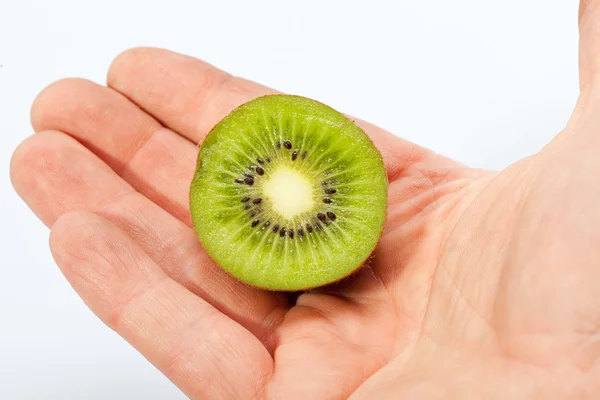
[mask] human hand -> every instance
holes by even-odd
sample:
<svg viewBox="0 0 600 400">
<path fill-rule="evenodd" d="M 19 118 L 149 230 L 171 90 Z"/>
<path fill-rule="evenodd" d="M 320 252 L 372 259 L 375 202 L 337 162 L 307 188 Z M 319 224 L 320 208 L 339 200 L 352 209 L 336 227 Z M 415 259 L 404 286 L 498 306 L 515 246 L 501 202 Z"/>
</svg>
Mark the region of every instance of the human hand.
<svg viewBox="0 0 600 400">
<path fill-rule="evenodd" d="M 118 56 L 110 70 L 107 88 L 76 78 L 57 82 L 42 92 L 33 104 L 32 119 L 36 133 L 16 150 L 10 168 L 15 188 L 44 223 L 52 227 L 51 247 L 58 266 L 89 307 L 109 326 L 125 338 L 190 397 L 216 399 L 275 398 L 298 399 L 497 398 L 591 398 L 600 391 L 600 260 L 600 196 L 596 176 L 599 172 L 600 89 L 597 74 L 600 56 L 593 45 L 599 38 L 600 0 L 591 0 L 581 6 L 581 97 L 568 127 L 538 154 L 516 163 L 500 173 L 473 170 L 404 141 L 369 124 L 358 122 L 382 152 L 390 181 L 388 220 L 373 263 L 345 282 L 292 297 L 279 293 L 268 293 L 245 286 L 222 272 L 205 254 L 191 226 L 187 201 L 197 153 L 197 144 L 218 120 L 243 102 L 273 91 L 250 82 L 232 77 L 200 61 L 158 49 L 135 49 Z"/>
</svg>

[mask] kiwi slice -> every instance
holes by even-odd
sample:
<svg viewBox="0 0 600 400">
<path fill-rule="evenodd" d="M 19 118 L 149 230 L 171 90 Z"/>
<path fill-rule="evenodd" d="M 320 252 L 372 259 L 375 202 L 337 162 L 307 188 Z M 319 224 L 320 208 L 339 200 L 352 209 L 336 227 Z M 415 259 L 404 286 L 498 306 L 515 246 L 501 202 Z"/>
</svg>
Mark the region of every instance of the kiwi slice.
<svg viewBox="0 0 600 400">
<path fill-rule="evenodd" d="M 387 203 L 387 177 L 381 155 L 364 132 L 349 119 L 326 105 L 303 97 L 287 95 L 268 95 L 251 101 L 234 110 L 214 127 L 202 143 L 190 192 L 190 208 L 194 227 L 208 254 L 227 272 L 236 278 L 253 286 L 271 290 L 294 291 L 322 286 L 344 278 L 360 267 L 373 251 L 381 235 L 385 220 Z"/>
</svg>

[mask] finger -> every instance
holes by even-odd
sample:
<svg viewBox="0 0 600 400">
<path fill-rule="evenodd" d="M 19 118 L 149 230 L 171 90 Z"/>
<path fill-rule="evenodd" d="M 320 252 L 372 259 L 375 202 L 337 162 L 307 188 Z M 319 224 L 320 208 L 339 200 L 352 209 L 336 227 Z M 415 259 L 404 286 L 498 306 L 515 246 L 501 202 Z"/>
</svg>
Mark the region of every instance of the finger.
<svg viewBox="0 0 600 400">
<path fill-rule="evenodd" d="M 193 230 L 167 213 L 132 188 L 116 175 L 114 171 L 75 140 L 60 132 L 42 132 L 31 137 L 21 144 L 11 159 L 11 177 L 16 190 L 46 225 L 52 226 L 60 216 L 70 211 L 83 210 L 100 214 L 118 226 L 150 256 L 170 276 L 232 318 L 241 323 L 271 348 L 270 334 L 282 319 L 287 307 L 287 302 L 282 296 L 259 291 L 242 284 L 223 272 L 204 252 Z"/>
<path fill-rule="evenodd" d="M 113 62 L 108 75 L 108 85 L 126 96 L 166 126 L 179 133 L 195 143 L 200 143 L 213 126 L 236 107 L 252 99 L 275 91 L 255 83 L 231 75 L 197 59 L 164 50 L 149 48 L 139 48 L 124 52 Z M 429 151 L 406 141 L 402 140 L 379 128 L 361 121 L 356 121 L 369 135 L 382 154 L 391 180 L 395 179 L 403 169 L 432 155 Z"/>
<path fill-rule="evenodd" d="M 276 93 L 276 91 L 243 79 L 237 78 L 208 64 L 196 59 L 165 50 L 150 48 L 135 48 L 120 54 L 114 61 L 110 68 L 107 79 L 108 85 L 126 96 L 171 129 L 182 134 L 195 143 L 199 143 L 207 132 L 221 119 L 237 106 L 259 96 Z"/>
<path fill-rule="evenodd" d="M 600 38 L 600 0 L 581 0 L 579 10 L 579 30 L 580 34 L 579 55 L 580 88 L 585 88 L 596 81 L 600 65 L 600 50 L 598 45 Z"/>
<path fill-rule="evenodd" d="M 95 153 L 137 190 L 179 219 L 191 226 L 188 201 L 189 186 L 193 175 L 197 152 L 196 146 L 178 135 L 165 128 L 120 94 L 110 89 L 82 79 L 66 79 L 52 84 L 38 95 L 32 107 L 32 123 L 36 131 L 56 130 L 68 133 Z"/>
<path fill-rule="evenodd" d="M 137 349 L 191 398 L 230 399 L 257 398 L 271 373 L 273 364 L 270 355 L 254 336 L 201 299 L 195 296 L 165 275 L 155 262 L 125 233 L 105 219 L 90 213 L 78 212 L 64 215 L 54 225 L 50 240 L 52 252 L 58 265 L 73 287 L 95 314 Z"/>
</svg>

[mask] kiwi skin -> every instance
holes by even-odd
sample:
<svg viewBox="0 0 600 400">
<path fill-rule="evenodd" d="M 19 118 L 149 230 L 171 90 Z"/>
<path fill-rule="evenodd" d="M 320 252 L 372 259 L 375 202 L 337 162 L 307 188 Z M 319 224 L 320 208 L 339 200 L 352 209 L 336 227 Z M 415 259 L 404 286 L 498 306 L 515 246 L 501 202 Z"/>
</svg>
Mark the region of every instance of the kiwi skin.
<svg viewBox="0 0 600 400">
<path fill-rule="evenodd" d="M 226 268 L 220 268 L 228 275 L 248 286 L 265 291 L 299 293 L 312 290 L 313 289 L 331 286 L 342 281 L 347 280 L 356 275 L 364 266 L 368 265 L 384 232 L 385 222 L 381 227 L 377 241 L 375 242 L 371 251 L 359 265 L 355 269 L 351 270 L 345 275 L 331 281 L 318 285 L 294 288 L 293 290 L 283 290 L 262 286 L 258 286 L 242 280 L 231 273 Z M 210 144 L 213 140 L 216 129 L 226 117 L 245 105 L 247 102 L 240 105 L 231 111 L 216 124 L 209 132 L 204 139 L 198 146 L 199 151 L 196 164 L 196 170 L 201 167 L 202 159 L 201 160 L 203 145 Z M 376 151 L 377 156 L 383 165 L 385 165 L 379 149 L 376 148 L 371 138 L 351 119 L 329 106 L 323 103 L 313 99 L 308 99 L 309 100 L 321 106 L 339 114 L 346 118 L 346 123 L 351 124 L 358 130 L 362 132 Z M 252 99 L 252 101 L 268 97 L 281 97 L 305 99 L 308 98 L 302 96 L 279 94 L 270 94 Z M 388 203 L 388 192 L 389 178 L 385 173 L 385 193 L 381 194 L 385 197 L 384 208 L 383 212 L 387 215 Z M 193 226 L 197 231 L 199 223 L 201 222 L 192 217 Z M 192 201 L 192 190 L 194 177 L 190 186 L 189 198 L 190 202 Z M 206 253 L 215 264 L 220 265 L 208 252 Z"/>
</svg>

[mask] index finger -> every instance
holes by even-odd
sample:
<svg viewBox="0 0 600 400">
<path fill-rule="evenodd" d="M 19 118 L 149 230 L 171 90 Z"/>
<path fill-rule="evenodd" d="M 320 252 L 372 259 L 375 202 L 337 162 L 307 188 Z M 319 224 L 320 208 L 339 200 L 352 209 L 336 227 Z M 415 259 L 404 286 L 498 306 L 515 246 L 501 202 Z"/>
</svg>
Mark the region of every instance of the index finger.
<svg viewBox="0 0 600 400">
<path fill-rule="evenodd" d="M 257 97 L 278 92 L 269 88 L 241 78 L 235 77 L 200 60 L 165 50 L 150 48 L 136 48 L 125 52 L 118 56 L 113 63 L 108 74 L 108 86 L 120 92 L 166 126 L 195 143 L 200 143 L 215 124 L 238 106 Z M 355 121 L 370 137 L 383 156 L 390 181 L 410 164 L 424 159 L 432 153 L 414 144 L 399 138 L 376 126 L 360 121 Z"/>
</svg>

